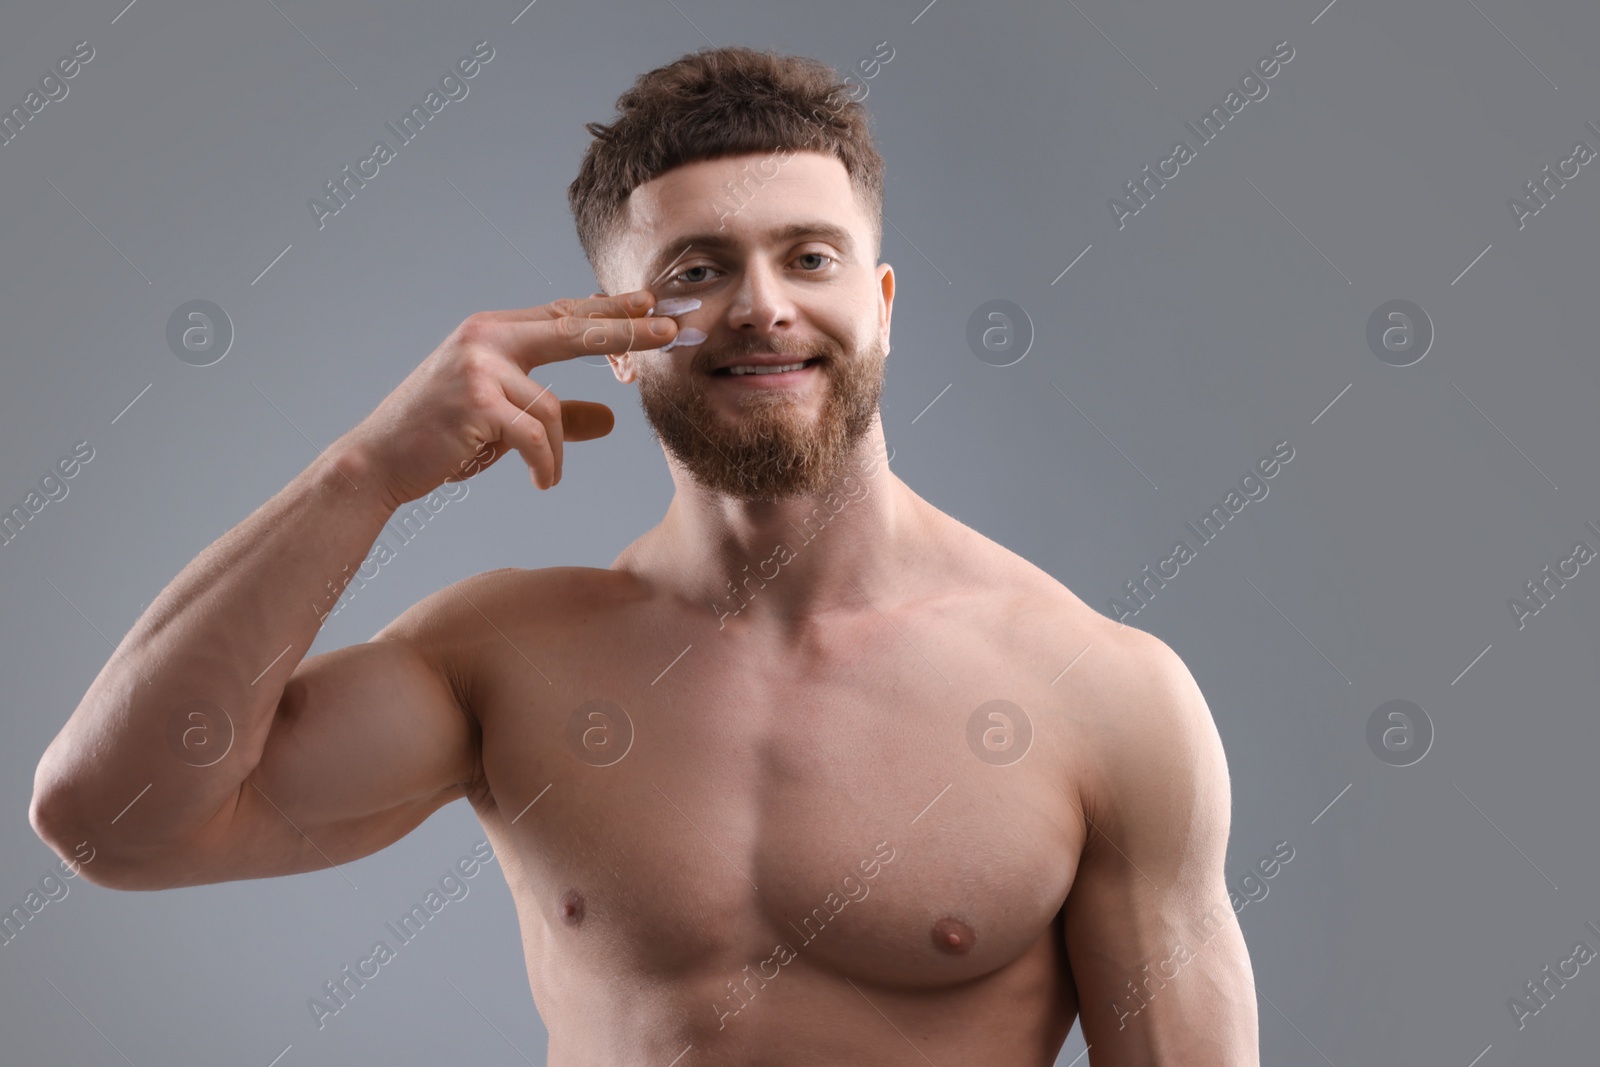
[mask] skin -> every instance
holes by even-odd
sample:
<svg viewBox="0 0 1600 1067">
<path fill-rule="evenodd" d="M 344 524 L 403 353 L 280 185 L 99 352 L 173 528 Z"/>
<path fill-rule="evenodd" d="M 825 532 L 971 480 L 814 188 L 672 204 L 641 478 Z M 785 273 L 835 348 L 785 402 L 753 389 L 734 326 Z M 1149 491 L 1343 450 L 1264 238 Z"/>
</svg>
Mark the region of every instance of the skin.
<svg viewBox="0 0 1600 1067">
<path fill-rule="evenodd" d="M 518 909 L 531 992 L 550 1035 L 550 1065 L 1048 1064 L 1080 1014 L 1092 1067 L 1259 1063 L 1252 969 L 1222 877 L 1230 814 L 1228 771 L 1213 719 L 1188 669 L 1159 639 L 1105 619 L 1044 572 L 927 503 L 891 472 L 875 399 L 888 353 L 895 273 L 877 259 L 870 222 L 836 158 L 799 151 L 730 218 L 723 186 L 760 155 L 681 165 L 635 190 L 603 275 L 618 295 L 472 316 L 359 426 L 180 573 L 133 628 L 40 761 L 30 813 L 36 831 L 64 857 L 86 841 L 97 851 L 82 875 L 101 885 L 142 890 L 280 875 L 349 863 L 399 839 L 444 804 L 465 797 L 483 822 Z M 396 510 L 516 449 L 541 490 L 558 482 L 564 444 L 608 433 L 613 417 L 603 404 L 559 399 L 529 376 L 540 364 L 605 351 L 619 382 L 639 385 L 677 490 L 665 516 L 605 569 L 561 566 L 482 573 L 429 596 L 366 643 L 303 659 L 330 602 L 329 579 L 355 570 Z M 826 356 L 792 386 L 731 382 L 706 372 L 726 358 L 761 351 Z M 679 326 L 648 336 L 644 310 L 661 298 L 693 295 L 703 304 L 678 320 L 708 333 L 705 345 L 658 350 Z M 842 228 L 849 240 L 772 237 L 775 226 L 819 218 Z M 722 219 L 727 248 L 688 248 L 665 276 L 650 267 Z M 665 442 L 687 427 L 717 446 L 676 454 Z M 215 704 L 196 757 L 192 700 Z M 624 308 L 627 291 L 649 288 L 642 307 Z"/>
</svg>

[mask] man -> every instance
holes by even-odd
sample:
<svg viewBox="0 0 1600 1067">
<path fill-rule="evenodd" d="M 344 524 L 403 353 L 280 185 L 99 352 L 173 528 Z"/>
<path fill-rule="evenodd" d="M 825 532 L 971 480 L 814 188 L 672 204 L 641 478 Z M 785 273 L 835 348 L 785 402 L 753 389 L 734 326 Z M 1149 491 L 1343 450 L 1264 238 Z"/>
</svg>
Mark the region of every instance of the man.
<svg viewBox="0 0 1600 1067">
<path fill-rule="evenodd" d="M 700 52 L 645 75 L 619 99 L 619 121 L 600 127 L 568 195 L 602 295 L 470 317 L 375 410 L 278 494 L 188 565 L 138 621 L 39 763 L 31 819 L 57 852 L 91 839 L 96 884 L 142 890 L 287 874 L 351 862 L 395 841 L 454 798 L 470 800 L 497 852 L 517 907 L 529 979 L 554 1065 L 1051 1064 L 1080 1011 L 1092 1066 L 1258 1064 L 1251 966 L 1222 878 L 1231 802 L 1225 760 L 1210 713 L 1188 670 L 1162 641 L 1099 616 L 1048 575 L 931 506 L 890 471 L 877 407 L 889 345 L 895 273 L 879 262 L 883 176 L 860 103 L 839 99 L 835 72 L 814 61 L 731 47 Z M 541 490 L 560 482 L 564 445 L 610 432 L 608 407 L 558 398 L 528 376 L 543 364 L 599 352 L 640 395 L 677 489 L 665 516 L 605 569 L 558 566 L 485 572 L 427 597 L 368 642 L 302 660 L 327 609 L 329 581 L 351 573 L 395 510 L 516 450 Z"/>
</svg>

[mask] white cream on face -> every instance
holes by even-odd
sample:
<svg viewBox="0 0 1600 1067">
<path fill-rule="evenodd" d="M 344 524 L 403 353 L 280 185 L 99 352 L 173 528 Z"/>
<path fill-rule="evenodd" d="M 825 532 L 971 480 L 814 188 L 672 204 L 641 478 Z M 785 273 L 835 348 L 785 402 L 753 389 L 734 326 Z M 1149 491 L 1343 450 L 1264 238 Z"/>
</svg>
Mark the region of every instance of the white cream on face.
<svg viewBox="0 0 1600 1067">
<path fill-rule="evenodd" d="M 647 313 L 651 315 L 674 317 L 699 308 L 702 304 L 700 299 L 692 297 L 673 297 L 662 300 Z M 707 339 L 707 334 L 700 330 L 692 327 L 682 327 L 671 342 L 659 349 L 662 353 L 676 347 L 689 347 L 701 344 Z"/>
<path fill-rule="evenodd" d="M 646 313 L 650 315 L 675 316 L 697 309 L 703 305 L 697 297 L 671 297 L 661 301 Z"/>
<path fill-rule="evenodd" d="M 707 339 L 707 334 L 702 331 L 692 327 L 683 327 L 673 340 L 658 351 L 666 352 L 676 347 L 688 347 L 700 345 Z"/>
</svg>

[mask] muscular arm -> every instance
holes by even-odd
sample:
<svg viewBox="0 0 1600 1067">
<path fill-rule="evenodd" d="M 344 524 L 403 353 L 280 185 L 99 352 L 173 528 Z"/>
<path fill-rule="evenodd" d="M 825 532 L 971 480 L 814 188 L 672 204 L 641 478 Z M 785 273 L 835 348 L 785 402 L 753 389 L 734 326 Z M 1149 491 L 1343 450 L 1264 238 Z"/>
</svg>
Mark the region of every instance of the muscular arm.
<svg viewBox="0 0 1600 1067">
<path fill-rule="evenodd" d="M 37 832 L 63 857 L 84 841 L 95 851 L 82 873 L 97 884 L 126 889 L 151 889 L 299 872 L 352 860 L 394 841 L 465 789 L 475 774 L 476 745 L 471 724 L 426 639 L 426 622 L 440 611 L 424 603 L 371 641 L 301 661 L 344 580 L 356 571 L 393 510 L 357 451 L 336 445 L 321 459 L 183 569 L 131 629 L 39 763 L 30 818 Z"/>
<path fill-rule="evenodd" d="M 480 780 L 479 735 L 440 653 L 440 633 L 472 622 L 461 617 L 457 591 L 447 588 L 407 612 L 370 641 L 317 656 L 303 662 L 287 684 L 261 757 L 232 800 L 203 830 L 168 874 L 176 885 L 281 875 L 319 869 L 361 858 L 397 841 L 446 803 L 471 794 Z"/>
<path fill-rule="evenodd" d="M 1092 1067 L 1175 1067 L 1197 1063 L 1222 1067 L 1259 1067 L 1259 1048 L 1253 976 L 1248 952 L 1228 897 L 1223 870 L 1231 810 L 1229 777 L 1220 739 L 1203 696 L 1180 658 L 1155 637 L 1129 628 L 1113 642 L 1106 689 L 1109 738 L 1101 758 L 1103 774 L 1084 795 L 1084 811 L 1092 827 L 1066 907 L 1064 936 L 1079 994 L 1081 1023 Z"/>
<path fill-rule="evenodd" d="M 302 662 L 325 613 L 397 507 L 463 479 L 516 449 L 540 489 L 560 479 L 564 443 L 605 436 L 615 423 L 610 408 L 594 402 L 559 399 L 527 376 L 537 367 L 582 356 L 650 350 L 676 335 L 671 317 L 643 321 L 657 301 L 647 289 L 619 297 L 556 300 L 537 307 L 476 313 L 468 317 L 367 416 L 281 491 L 184 568 L 134 625 L 43 756 L 36 772 L 29 821 L 61 856 L 93 849 L 86 877 L 110 887 L 149 889 L 301 871 L 365 855 L 401 836 L 447 800 L 465 794 L 476 777 L 474 731 L 438 647 L 464 632 L 447 592 L 369 643 Z"/>
</svg>

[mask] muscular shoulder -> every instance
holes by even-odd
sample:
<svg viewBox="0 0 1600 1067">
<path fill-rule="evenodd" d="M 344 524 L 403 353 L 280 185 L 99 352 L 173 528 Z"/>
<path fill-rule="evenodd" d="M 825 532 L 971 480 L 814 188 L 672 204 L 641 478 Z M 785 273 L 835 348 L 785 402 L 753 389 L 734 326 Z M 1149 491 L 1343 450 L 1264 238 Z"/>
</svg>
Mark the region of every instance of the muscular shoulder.
<svg viewBox="0 0 1600 1067">
<path fill-rule="evenodd" d="M 591 567 L 561 566 L 535 569 L 503 568 L 484 572 L 450 583 L 413 605 L 377 634 L 373 640 L 401 640 L 418 650 L 452 685 L 465 706 L 470 704 L 478 682 L 526 643 L 535 644 L 602 611 L 641 596 L 637 582 L 625 573 Z"/>
<path fill-rule="evenodd" d="M 947 534 L 939 539 L 941 550 L 934 572 L 944 575 L 982 605 L 986 616 L 1002 623 L 1008 639 L 1021 658 L 1020 669 L 1031 670 L 1071 652 L 1054 669 L 1059 672 L 1079 650 L 1100 650 L 1129 629 L 1094 610 L 1061 581 L 1020 555 L 945 514 Z M 1072 676 L 1081 677 L 1096 668 L 1088 657 L 1071 667 Z"/>
<path fill-rule="evenodd" d="M 1071 782 L 1086 813 L 1098 825 L 1180 818 L 1180 808 L 1195 816 L 1203 806 L 1206 824 L 1226 826 L 1228 818 L 1228 776 L 1220 739 L 1211 712 L 1187 664 L 1160 638 L 1101 615 L 1049 574 L 997 545 L 990 561 L 999 610 L 1011 621 L 1022 668 L 1035 675 L 1046 667 L 1054 710 L 1073 725 L 1073 741 L 1086 758 L 1073 764 L 1080 774 Z"/>
<path fill-rule="evenodd" d="M 1072 666 L 1071 675 L 1092 682 L 1107 695 L 1123 693 L 1123 700 L 1114 700 L 1124 718 L 1136 713 L 1128 709 L 1136 703 L 1146 715 L 1171 705 L 1172 699 L 1193 682 L 1184 663 L 1172 649 L 1155 636 L 1109 618 L 1092 608 L 1059 580 L 1026 559 L 960 523 L 961 533 L 955 542 L 971 587 L 978 589 L 999 610 L 1014 620 L 1013 630 L 1028 647 L 1058 655 L 1068 647 L 1085 652 L 1083 659 Z"/>
<path fill-rule="evenodd" d="M 635 581 L 620 572 L 591 567 L 561 566 L 534 569 L 504 568 L 483 572 L 451 583 L 420 600 L 381 632 L 379 636 L 401 636 L 442 650 L 465 641 L 475 641 L 509 623 L 520 628 L 536 621 L 555 621 L 581 611 L 628 597 Z"/>
<path fill-rule="evenodd" d="M 1107 620 L 1103 654 L 1087 674 L 1095 732 L 1094 772 L 1081 783 L 1080 793 L 1085 811 L 1106 836 L 1119 841 L 1166 841 L 1175 847 L 1201 847 L 1220 856 L 1231 815 L 1231 790 L 1224 751 L 1211 711 L 1188 666 L 1165 642 L 1145 632 Z"/>
</svg>

